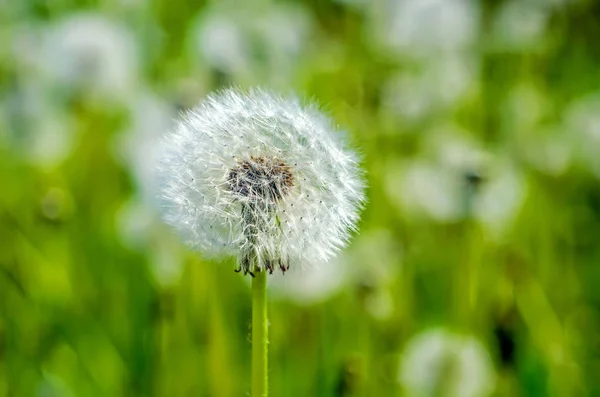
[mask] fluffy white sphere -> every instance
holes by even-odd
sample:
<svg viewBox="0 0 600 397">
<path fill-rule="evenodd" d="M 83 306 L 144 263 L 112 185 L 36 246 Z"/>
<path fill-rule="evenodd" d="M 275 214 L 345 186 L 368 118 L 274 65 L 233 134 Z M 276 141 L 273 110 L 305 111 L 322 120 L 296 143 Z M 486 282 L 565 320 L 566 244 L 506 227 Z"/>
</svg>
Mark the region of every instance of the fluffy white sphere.
<svg viewBox="0 0 600 397">
<path fill-rule="evenodd" d="M 364 187 L 356 153 L 347 147 L 344 134 L 336 129 L 331 120 L 320 112 L 315 105 L 303 105 L 296 98 L 279 96 L 271 92 L 258 89 L 245 93 L 235 89 L 228 89 L 209 96 L 194 109 L 186 113 L 175 129 L 163 139 L 158 170 L 160 193 L 164 219 L 178 231 L 189 245 L 210 256 L 237 255 L 242 271 L 251 272 L 256 265 L 260 270 L 286 269 L 292 266 L 326 261 L 347 242 L 350 232 L 355 228 L 364 195 Z"/>
</svg>

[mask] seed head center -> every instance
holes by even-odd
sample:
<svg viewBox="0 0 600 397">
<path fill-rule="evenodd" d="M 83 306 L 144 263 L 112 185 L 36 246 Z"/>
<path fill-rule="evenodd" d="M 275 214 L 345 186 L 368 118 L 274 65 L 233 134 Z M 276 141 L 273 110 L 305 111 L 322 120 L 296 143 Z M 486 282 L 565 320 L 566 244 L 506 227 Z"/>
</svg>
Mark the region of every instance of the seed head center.
<svg viewBox="0 0 600 397">
<path fill-rule="evenodd" d="M 276 157 L 258 156 L 251 156 L 249 159 L 239 160 L 236 166 L 230 170 L 227 181 L 229 190 L 241 197 L 253 200 L 262 200 L 268 202 L 274 202 L 279 200 L 285 196 L 293 185 L 294 181 L 290 167 L 281 159 Z"/>
</svg>

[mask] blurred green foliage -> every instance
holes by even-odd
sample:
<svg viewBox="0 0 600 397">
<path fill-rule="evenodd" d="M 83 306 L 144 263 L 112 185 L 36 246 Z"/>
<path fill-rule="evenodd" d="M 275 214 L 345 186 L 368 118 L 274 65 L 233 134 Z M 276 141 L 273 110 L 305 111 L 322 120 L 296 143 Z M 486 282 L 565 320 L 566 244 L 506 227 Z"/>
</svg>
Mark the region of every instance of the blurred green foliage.
<svg viewBox="0 0 600 397">
<path fill-rule="evenodd" d="M 403 351 L 413 336 L 435 325 L 480 339 L 493 363 L 493 396 L 600 396 L 600 245 L 600 27 L 600 3 L 592 0 L 423 1 L 408 0 L 279 2 L 95 0 L 1 1 L 0 6 L 0 381 L 0 396 L 248 396 L 251 306 L 248 280 L 233 272 L 234 263 L 211 263 L 186 250 L 155 217 L 148 179 L 152 143 L 179 110 L 190 107 L 210 91 L 224 85 L 263 85 L 317 99 L 353 136 L 364 157 L 370 196 L 358 234 L 338 261 L 306 275 L 301 271 L 274 280 L 270 304 L 270 375 L 272 396 L 413 396 L 398 380 Z"/>
</svg>

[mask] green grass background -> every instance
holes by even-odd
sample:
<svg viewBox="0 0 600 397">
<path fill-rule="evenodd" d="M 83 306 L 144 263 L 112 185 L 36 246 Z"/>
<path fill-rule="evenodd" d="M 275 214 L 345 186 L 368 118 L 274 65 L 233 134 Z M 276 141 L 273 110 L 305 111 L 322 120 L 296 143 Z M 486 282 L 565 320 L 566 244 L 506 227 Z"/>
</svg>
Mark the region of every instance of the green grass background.
<svg viewBox="0 0 600 397">
<path fill-rule="evenodd" d="M 369 198 L 357 233 L 340 262 L 340 286 L 322 299 L 303 302 L 270 293 L 270 380 L 272 396 L 406 396 L 397 381 L 399 364 L 406 341 L 428 327 L 443 327 L 479 337 L 492 358 L 496 375 L 495 396 L 600 396 L 600 113 L 598 105 L 579 118 L 570 115 L 591 103 L 600 92 L 600 2 L 589 0 L 558 2 L 547 10 L 543 29 L 532 44 L 507 46 L 495 34 L 494 21 L 506 1 L 469 2 L 478 16 L 477 29 L 468 45 L 452 53 L 470 64 L 467 88 L 447 102 L 426 101 L 419 117 L 403 114 L 403 105 L 419 102 L 424 89 L 388 88 L 397 75 L 411 82 L 432 66 L 444 66 L 443 49 L 424 57 L 388 47 L 378 36 L 390 2 L 248 2 L 158 1 L 26 0 L 0 3 L 0 244 L 0 396 L 249 396 L 251 304 L 249 282 L 234 272 L 234 262 L 212 263 L 189 251 L 148 210 L 140 215 L 145 225 L 132 234 L 137 243 L 129 244 L 121 231 L 124 206 L 150 207 L 131 167 L 114 153 L 133 122 L 131 107 L 137 92 L 151 91 L 173 110 L 190 107 L 213 89 L 233 83 L 242 87 L 262 85 L 316 99 L 351 135 L 364 156 Z M 43 56 L 26 45 L 43 41 L 50 27 L 77 12 L 97 12 L 131 30 L 139 66 L 131 98 L 116 94 L 91 95 L 85 87 L 66 87 L 41 73 L 28 57 Z M 239 21 L 246 40 L 248 65 L 232 70 L 213 65 L 194 45 L 192 29 L 214 9 Z M 419 212 L 419 201 L 440 200 L 445 191 L 435 190 L 408 206 L 403 175 L 419 160 L 434 164 L 444 182 L 451 178 L 462 194 L 460 215 L 444 219 Z M 435 134 L 450 125 L 487 152 L 491 166 L 450 172 L 436 153 L 445 143 Z M 308 20 L 301 51 L 274 50 L 266 38 L 277 38 L 278 26 L 259 20 L 273 9 L 286 8 Z M 48 126 L 47 116 L 60 113 L 71 136 L 71 147 L 58 161 L 42 162 L 31 151 L 39 130 Z M 517 175 L 517 185 L 500 184 L 489 200 L 501 206 L 517 189 L 518 205 L 498 217 L 506 222 L 497 233 L 471 207 L 479 192 L 506 174 Z M 384 100 L 391 89 L 409 97 L 400 108 Z M 46 114 L 29 101 L 43 95 L 50 107 Z M 466 172 L 477 172 L 483 179 L 477 187 L 467 184 Z M 428 88 L 435 97 L 443 87 L 434 80 Z M 29 86 L 35 87 L 33 97 L 18 97 Z M 256 26 L 273 28 L 264 36 Z M 38 32 L 23 40 L 24 30 Z M 546 149 L 555 137 L 557 150 Z M 532 7 L 546 7 L 532 0 Z"/>
</svg>

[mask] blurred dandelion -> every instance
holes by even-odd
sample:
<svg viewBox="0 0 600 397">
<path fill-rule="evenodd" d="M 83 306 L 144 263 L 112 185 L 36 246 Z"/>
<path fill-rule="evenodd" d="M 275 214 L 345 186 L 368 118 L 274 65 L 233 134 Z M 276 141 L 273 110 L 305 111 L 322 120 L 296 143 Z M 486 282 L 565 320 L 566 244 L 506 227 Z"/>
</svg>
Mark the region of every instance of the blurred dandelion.
<svg viewBox="0 0 600 397">
<path fill-rule="evenodd" d="M 57 83 L 60 88 L 88 96 L 113 100 L 117 99 L 122 100 L 129 98 L 131 94 L 135 92 L 138 74 L 138 51 L 137 44 L 132 35 L 126 28 L 100 14 L 88 13 L 76 13 L 58 21 L 49 29 L 45 37 L 42 54 L 48 79 Z"/>
<path fill-rule="evenodd" d="M 116 213 L 116 228 L 121 241 L 126 246 L 131 249 L 150 254 L 150 267 L 157 283 L 162 286 L 169 286 L 177 282 L 183 270 L 182 261 L 182 254 L 175 237 L 165 233 L 164 226 L 151 206 L 137 198 L 133 198 L 128 201 L 124 202 Z"/>
<path fill-rule="evenodd" d="M 151 268 L 157 281 L 162 285 L 168 285 L 177 280 L 182 270 L 181 261 L 181 252 L 177 248 L 173 236 L 164 236 L 164 228 L 155 209 L 156 205 L 154 166 L 158 152 L 158 142 L 166 130 L 171 127 L 176 110 L 148 89 L 139 93 L 135 100 L 129 106 L 130 119 L 126 130 L 115 139 L 115 157 L 127 167 L 134 180 L 136 187 L 136 196 L 123 204 L 116 214 L 119 236 L 128 247 L 145 252 L 151 252 Z"/>
<path fill-rule="evenodd" d="M 578 99 L 569 104 L 563 117 L 563 121 L 566 134 L 574 139 L 575 151 L 580 164 L 586 169 L 591 171 L 596 177 L 600 178 L 600 156 L 598 156 L 598 147 L 600 147 L 600 93 L 596 92 Z"/>
<path fill-rule="evenodd" d="M 136 91 L 138 72 L 137 44 L 128 29 L 100 14 L 88 13 L 73 13 L 48 25 L 40 25 L 24 23 L 15 30 L 8 53 L 14 65 L 14 79 L 0 100 L 9 132 L 9 143 L 21 152 L 35 164 L 50 168 L 60 165 L 71 153 L 78 139 L 76 116 L 68 105 L 74 97 L 126 104 Z"/>
<path fill-rule="evenodd" d="M 475 337 L 453 333 L 445 328 L 427 330 L 419 334 L 409 341 L 403 354 L 400 367 L 399 380 L 409 397 L 431 397 L 435 396 L 456 397 L 481 397 L 490 395 L 494 391 L 495 376 L 490 356 L 483 345 Z"/>
<path fill-rule="evenodd" d="M 7 97 L 0 100 L 1 108 L 0 112 L 6 118 L 8 143 L 22 154 L 24 158 L 41 167 L 52 168 L 63 162 L 70 154 L 74 145 L 75 138 L 73 117 L 56 105 L 46 86 L 36 79 L 15 81 L 14 86 Z"/>
<path fill-rule="evenodd" d="M 290 270 L 292 277 L 276 273 L 269 281 L 274 297 L 290 301 L 300 306 L 307 306 L 314 305 L 327 300 L 334 296 L 346 287 L 354 287 L 358 292 L 367 312 L 377 320 L 385 320 L 392 315 L 394 307 L 390 294 L 391 284 L 401 267 L 402 251 L 397 240 L 388 229 L 377 229 L 369 231 L 362 230 L 359 236 L 354 240 L 351 247 L 329 262 L 299 270 L 294 268 Z"/>
<path fill-rule="evenodd" d="M 534 49 L 539 46 L 544 37 L 545 30 L 549 17 L 549 11 L 545 5 L 541 2 L 515 1 L 513 0 L 502 4 L 493 22 L 493 42 L 499 49 L 511 51 L 526 51 Z"/>
<path fill-rule="evenodd" d="M 280 97 L 272 92 L 256 89 L 246 94 L 234 89 L 227 89 L 210 96 L 196 108 L 187 113 L 174 131 L 164 138 L 158 172 L 165 221 L 178 230 L 188 244 L 210 255 L 237 255 L 239 270 L 253 276 L 252 377 L 252 396 L 267 396 L 267 347 L 266 274 L 278 268 L 284 271 L 300 265 L 326 261 L 345 244 L 358 219 L 358 211 L 363 201 L 363 184 L 355 153 L 347 148 L 343 135 L 334 128 L 332 121 L 319 112 L 314 105 L 302 106 L 297 99 Z"/>
<path fill-rule="evenodd" d="M 200 54 L 201 62 L 238 81 L 252 81 L 258 78 L 262 81 L 285 85 L 296 70 L 302 54 L 306 53 L 313 24 L 311 16 L 302 5 L 275 5 L 267 8 L 257 7 L 230 9 L 219 4 L 204 11 L 195 22 L 190 33 L 190 42 L 194 55 Z"/>
<path fill-rule="evenodd" d="M 575 146 L 573 138 L 578 134 L 568 134 L 565 129 L 555 125 L 549 125 L 545 120 L 552 111 L 547 93 L 533 83 L 522 82 L 515 85 L 509 92 L 506 99 L 501 105 L 502 112 L 504 116 L 501 122 L 503 133 L 521 143 L 517 148 L 523 152 L 523 157 L 537 170 L 551 176 L 559 176 L 567 171 L 573 159 Z"/>
<path fill-rule="evenodd" d="M 476 44 L 479 27 L 479 5 L 473 0 L 386 0 L 373 5 L 371 12 L 371 32 L 378 43 L 383 56 L 395 58 L 404 64 L 402 70 L 392 75 L 384 84 L 381 90 L 382 108 L 398 118 L 402 123 L 421 122 L 437 114 L 452 111 L 477 90 L 479 68 L 478 59 L 469 51 Z"/>
<path fill-rule="evenodd" d="M 478 66 L 476 61 L 467 57 L 452 54 L 437 57 L 435 62 L 426 62 L 413 70 L 404 70 L 393 75 L 384 83 L 381 95 L 381 99 L 384 109 L 397 116 L 403 123 L 418 122 L 422 121 L 433 115 L 453 110 L 459 104 L 476 88 Z"/>
<path fill-rule="evenodd" d="M 477 142 L 468 136 L 467 132 L 453 125 L 447 125 L 430 131 L 424 144 L 427 157 L 408 161 L 396 169 L 401 171 L 400 177 L 393 171 L 390 175 L 389 194 L 399 200 L 393 200 L 400 205 L 405 212 L 416 216 L 423 215 L 439 222 L 450 222 L 458 220 L 467 215 L 463 206 L 465 185 L 465 177 L 471 174 L 481 174 L 487 166 L 487 154 L 482 150 Z M 390 167 L 391 171 L 396 167 Z"/>
<path fill-rule="evenodd" d="M 390 166 L 388 192 L 401 211 L 410 217 L 429 218 L 441 223 L 449 223 L 472 217 L 477 220 L 492 239 L 498 239 L 505 235 L 515 219 L 525 200 L 527 184 L 524 176 L 516 166 L 506 159 L 495 157 L 483 150 L 478 143 L 458 128 L 450 125 L 430 132 L 429 138 L 425 143 L 429 158 L 409 160 L 395 167 Z"/>
<path fill-rule="evenodd" d="M 361 303 L 368 314 L 377 320 L 382 321 L 389 319 L 394 313 L 394 302 L 392 298 L 393 282 L 402 268 L 402 260 L 403 252 L 401 244 L 391 230 L 382 228 L 362 232 L 360 236 L 350 249 L 345 252 L 342 256 L 345 265 L 349 267 L 351 275 L 347 277 L 353 283 Z"/>
<path fill-rule="evenodd" d="M 309 306 L 326 300 L 337 293 L 347 284 L 348 278 L 348 270 L 343 261 L 342 257 L 318 265 L 301 269 L 290 269 L 290 278 L 287 274 L 274 274 L 272 280 L 270 280 L 271 290 L 278 299 L 289 300 L 300 306 Z"/>
<path fill-rule="evenodd" d="M 155 204 L 156 198 L 156 190 L 154 174 L 154 168 L 159 151 L 158 143 L 166 130 L 171 128 L 176 113 L 175 108 L 165 101 L 161 100 L 157 94 L 149 90 L 142 90 L 128 106 L 130 118 L 126 129 L 115 140 L 115 155 L 117 159 L 129 168 L 136 184 L 138 196 L 141 200 L 150 204 Z"/>
<path fill-rule="evenodd" d="M 374 29 L 376 35 L 387 48 L 402 56 L 411 55 L 419 57 L 435 54 L 436 58 L 442 52 L 449 52 L 468 49 L 473 43 L 477 35 L 479 15 L 478 5 L 470 0 L 388 0 L 380 3 L 375 12 Z"/>
</svg>

